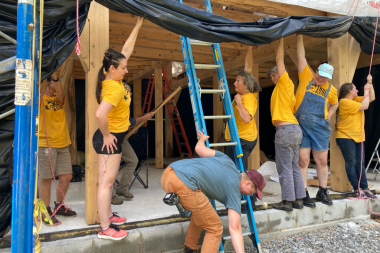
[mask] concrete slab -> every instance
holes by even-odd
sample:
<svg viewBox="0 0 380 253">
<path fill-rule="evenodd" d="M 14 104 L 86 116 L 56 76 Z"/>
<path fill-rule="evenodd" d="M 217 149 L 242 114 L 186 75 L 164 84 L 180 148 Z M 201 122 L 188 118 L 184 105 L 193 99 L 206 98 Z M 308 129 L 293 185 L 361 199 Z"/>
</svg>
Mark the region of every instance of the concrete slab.
<svg viewBox="0 0 380 253">
<path fill-rule="evenodd" d="M 322 220 L 323 222 L 327 222 L 335 220 L 344 219 L 346 216 L 346 202 L 343 202 L 333 201 L 333 205 L 330 206 L 326 205 L 322 205 Z"/>
<path fill-rule="evenodd" d="M 356 217 L 359 215 L 367 215 L 369 214 L 365 200 L 342 200 L 345 201 L 347 206 L 346 209 L 346 218 L 351 218 Z"/>
</svg>

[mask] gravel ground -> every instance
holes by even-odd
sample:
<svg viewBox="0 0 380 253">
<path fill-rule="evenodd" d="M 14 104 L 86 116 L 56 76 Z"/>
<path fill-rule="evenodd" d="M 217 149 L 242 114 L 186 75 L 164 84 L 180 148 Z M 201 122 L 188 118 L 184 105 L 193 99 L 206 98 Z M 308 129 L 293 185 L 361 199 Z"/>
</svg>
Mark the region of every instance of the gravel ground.
<svg viewBox="0 0 380 253">
<path fill-rule="evenodd" d="M 352 252 L 359 253 L 373 253 L 380 252 L 380 223 L 373 220 L 360 220 L 360 221 L 340 223 L 335 226 L 321 230 L 310 232 L 304 232 L 290 236 L 281 237 L 271 241 L 262 242 L 262 249 L 264 253 L 287 253 L 291 252 L 302 253 L 348 253 Z M 246 247 L 246 253 L 252 253 L 257 252 L 256 249 Z"/>
</svg>

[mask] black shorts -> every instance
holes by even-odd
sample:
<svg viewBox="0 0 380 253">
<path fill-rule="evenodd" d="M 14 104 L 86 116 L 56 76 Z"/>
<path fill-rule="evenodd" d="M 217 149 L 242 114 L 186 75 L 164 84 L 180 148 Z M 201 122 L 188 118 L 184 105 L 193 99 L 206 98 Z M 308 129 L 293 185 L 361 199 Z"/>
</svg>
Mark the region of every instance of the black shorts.
<svg viewBox="0 0 380 253">
<path fill-rule="evenodd" d="M 92 139 L 93 146 L 97 154 L 108 154 L 107 149 L 105 146 L 102 152 L 103 142 L 103 135 L 99 129 L 94 133 L 93 137 L 93 141 Z M 121 147 L 125 137 L 126 133 L 127 132 L 117 133 L 112 133 L 111 131 L 111 134 L 115 136 L 117 139 L 117 143 L 115 143 L 117 147 L 117 150 L 114 149 L 114 152 L 109 154 L 118 154 L 122 153 L 122 147 Z"/>
</svg>

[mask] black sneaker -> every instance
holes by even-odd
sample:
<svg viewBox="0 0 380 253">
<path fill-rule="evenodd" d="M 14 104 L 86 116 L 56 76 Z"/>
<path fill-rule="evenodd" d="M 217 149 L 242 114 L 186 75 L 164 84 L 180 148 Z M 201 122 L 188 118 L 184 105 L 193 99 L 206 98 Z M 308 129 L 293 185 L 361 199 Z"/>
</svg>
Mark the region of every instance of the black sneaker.
<svg viewBox="0 0 380 253">
<path fill-rule="evenodd" d="M 303 204 L 303 199 L 295 199 L 297 200 L 292 202 L 292 207 L 296 209 L 303 209 L 304 205 Z"/>
<path fill-rule="evenodd" d="M 327 188 L 325 188 L 319 187 L 319 190 L 316 196 L 316 199 L 321 201 L 324 204 L 329 205 L 333 205 L 333 203 L 331 199 L 330 199 L 328 195 L 328 191 Z"/>
<path fill-rule="evenodd" d="M 306 191 L 306 197 L 302 199 L 303 203 L 303 205 L 308 207 L 312 208 L 316 207 L 316 205 L 314 201 L 312 201 L 307 190 Z"/>
<path fill-rule="evenodd" d="M 290 201 L 281 201 L 278 203 L 273 204 L 273 208 L 286 211 L 293 211 L 293 209 L 292 202 Z"/>
</svg>

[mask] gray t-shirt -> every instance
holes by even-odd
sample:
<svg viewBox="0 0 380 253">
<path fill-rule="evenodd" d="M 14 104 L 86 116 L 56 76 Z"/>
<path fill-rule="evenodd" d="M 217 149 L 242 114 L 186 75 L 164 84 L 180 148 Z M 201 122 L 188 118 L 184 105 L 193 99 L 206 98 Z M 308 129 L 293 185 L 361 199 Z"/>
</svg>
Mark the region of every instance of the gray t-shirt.
<svg viewBox="0 0 380 253">
<path fill-rule="evenodd" d="M 241 175 L 233 161 L 226 155 L 219 151 L 215 151 L 215 157 L 196 158 L 181 160 L 170 164 L 179 178 L 186 186 L 193 190 L 201 189 L 204 194 L 209 198 L 217 200 L 225 205 L 226 207 L 234 210 L 240 214 L 241 212 L 241 200 L 240 185 Z"/>
</svg>

